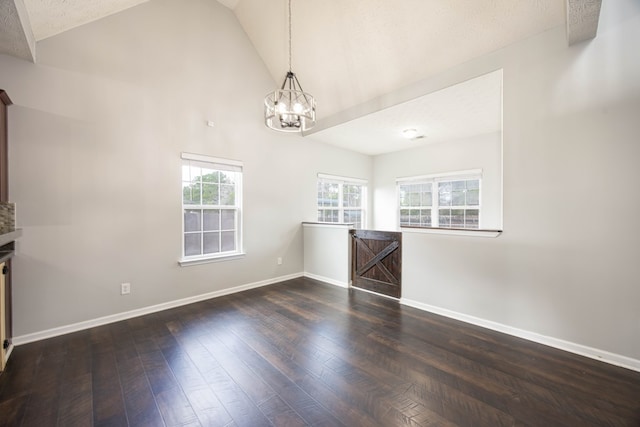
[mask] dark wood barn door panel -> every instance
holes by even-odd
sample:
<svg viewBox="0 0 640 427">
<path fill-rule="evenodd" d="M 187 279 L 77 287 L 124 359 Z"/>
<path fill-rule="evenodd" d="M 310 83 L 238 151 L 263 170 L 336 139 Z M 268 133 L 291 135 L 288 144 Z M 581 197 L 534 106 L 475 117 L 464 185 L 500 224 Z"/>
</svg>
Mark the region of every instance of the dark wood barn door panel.
<svg viewBox="0 0 640 427">
<path fill-rule="evenodd" d="M 401 232 L 394 232 L 363 230 L 351 230 L 352 242 L 352 286 L 397 298 L 401 297 L 401 270 L 402 258 L 401 254 L 402 236 Z"/>
</svg>

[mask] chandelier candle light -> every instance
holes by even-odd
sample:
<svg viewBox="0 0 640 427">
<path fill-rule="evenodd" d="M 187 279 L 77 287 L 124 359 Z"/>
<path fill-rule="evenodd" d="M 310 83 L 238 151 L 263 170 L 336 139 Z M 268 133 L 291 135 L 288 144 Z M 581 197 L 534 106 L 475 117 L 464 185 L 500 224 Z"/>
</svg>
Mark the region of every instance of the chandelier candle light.
<svg viewBox="0 0 640 427">
<path fill-rule="evenodd" d="M 285 132 L 300 132 L 305 131 L 313 127 L 316 122 L 316 104 L 313 96 L 304 92 L 296 76 L 291 70 L 291 39 L 291 0 L 288 0 L 288 16 L 289 70 L 286 75 L 281 87 L 270 93 L 265 97 L 264 108 L 265 122 L 266 126 L 274 130 Z"/>
</svg>

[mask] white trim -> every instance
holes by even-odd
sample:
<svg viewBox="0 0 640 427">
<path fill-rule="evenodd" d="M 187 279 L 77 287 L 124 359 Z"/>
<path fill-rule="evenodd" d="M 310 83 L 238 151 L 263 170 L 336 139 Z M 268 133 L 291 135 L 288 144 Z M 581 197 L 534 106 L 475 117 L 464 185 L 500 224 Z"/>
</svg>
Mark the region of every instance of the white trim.
<svg viewBox="0 0 640 427">
<path fill-rule="evenodd" d="M 364 292 L 392 300 L 399 302 L 401 300 L 398 298 L 383 294 L 373 291 L 365 289 L 355 286 L 350 286 L 355 290 Z"/>
<path fill-rule="evenodd" d="M 421 228 L 408 226 L 408 228 L 402 226 L 399 230 L 403 233 L 411 233 L 434 234 L 462 236 L 479 237 L 485 237 L 494 238 L 500 236 L 503 230 L 487 230 L 467 229 L 469 230 L 461 229 L 435 228 Z"/>
<path fill-rule="evenodd" d="M 297 278 L 302 277 L 304 273 L 296 273 L 288 275 L 274 278 L 207 293 L 159 304 L 116 314 L 85 321 L 24 335 L 12 337 L 13 345 L 20 345 L 83 330 L 132 318 L 210 299 L 219 297 L 243 291 L 273 284 Z"/>
<path fill-rule="evenodd" d="M 304 277 L 308 277 L 309 278 L 327 283 L 336 286 L 343 288 L 348 288 L 350 287 L 348 283 L 333 279 L 318 275 L 306 272 L 304 272 Z"/>
<path fill-rule="evenodd" d="M 408 299 L 402 297 L 399 303 L 412 307 L 482 327 L 552 347 L 610 364 L 632 370 L 640 372 L 640 360 L 635 359 L 603 350 L 559 339 L 524 330 L 488 320 L 472 316 Z"/>
<path fill-rule="evenodd" d="M 190 259 L 184 258 L 178 260 L 178 264 L 182 267 L 211 263 L 218 262 L 229 261 L 244 258 L 245 253 L 239 253 L 235 252 L 228 255 L 223 255 L 207 257 L 202 257 Z"/>
<path fill-rule="evenodd" d="M 351 223 L 336 223 L 330 222 L 332 223 L 326 222 L 328 223 L 316 222 L 304 222 L 302 223 L 303 227 L 320 228 L 335 228 L 344 229 L 342 228 L 353 229 L 355 224 Z"/>
<path fill-rule="evenodd" d="M 217 158 L 209 156 L 182 152 L 181 157 L 183 161 L 183 166 L 187 164 L 191 165 L 195 164 L 205 168 L 210 168 L 221 171 L 231 172 L 235 174 L 235 182 L 233 185 L 236 193 L 235 198 L 234 205 L 229 206 L 225 205 L 206 205 L 201 199 L 199 204 L 189 205 L 184 205 L 184 187 L 181 187 L 181 193 L 180 198 L 182 207 L 181 218 L 182 225 L 181 230 L 181 253 L 182 257 L 178 261 L 179 266 L 184 266 L 209 262 L 216 262 L 209 259 L 222 258 L 231 259 L 232 256 L 240 255 L 244 255 L 243 246 L 243 163 L 239 161 Z M 200 236 L 200 253 L 204 252 L 204 231 L 201 221 L 201 230 L 194 232 L 185 232 L 185 210 L 224 210 L 234 210 L 235 214 L 235 228 L 232 230 L 222 230 L 222 215 L 220 215 L 220 229 L 211 231 L 233 231 L 235 239 L 235 251 L 224 256 L 219 253 L 199 255 L 194 257 L 185 256 L 185 238 L 186 234 L 194 234 L 198 233 Z M 221 236 L 218 241 L 218 249 L 221 250 Z M 182 177 L 182 185 L 184 186 L 184 177 Z M 204 217 L 199 220 L 204 222 Z"/>
<path fill-rule="evenodd" d="M 4 363 L 5 367 L 7 363 L 12 352 L 14 348 L 14 346 L 13 342 L 10 341 L 9 345 L 5 353 Z"/>
<path fill-rule="evenodd" d="M 220 158 L 204 155 L 196 154 L 192 153 L 182 152 L 181 155 L 181 159 L 186 160 L 191 160 L 209 163 L 213 163 L 227 165 L 235 166 L 241 168 L 243 168 L 244 165 L 242 161 Z"/>
<path fill-rule="evenodd" d="M 400 177 L 396 179 L 396 183 L 400 183 L 418 181 L 423 181 L 427 180 L 434 181 L 439 180 L 439 178 L 447 178 L 447 180 L 452 177 L 458 178 L 461 180 L 467 179 L 469 177 L 471 179 L 477 178 L 481 178 L 483 170 L 481 169 L 471 169 L 467 170 L 448 172 L 416 176 L 404 177 Z"/>
<path fill-rule="evenodd" d="M 318 173 L 317 176 L 318 179 L 324 179 L 334 181 L 336 181 L 352 183 L 368 185 L 368 181 L 364 179 L 340 176 L 321 173 Z"/>
</svg>

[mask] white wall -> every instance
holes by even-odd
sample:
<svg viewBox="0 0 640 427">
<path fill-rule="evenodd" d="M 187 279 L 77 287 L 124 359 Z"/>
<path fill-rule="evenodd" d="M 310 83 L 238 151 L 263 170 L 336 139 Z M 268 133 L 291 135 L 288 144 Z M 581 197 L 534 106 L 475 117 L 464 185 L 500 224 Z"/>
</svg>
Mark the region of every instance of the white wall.
<svg viewBox="0 0 640 427">
<path fill-rule="evenodd" d="M 17 225 L 24 229 L 14 263 L 14 335 L 20 336 L 140 308 L 303 272 L 303 247 L 301 221 L 316 221 L 316 173 L 325 172 L 371 179 L 371 158 L 318 144 L 297 136 L 279 134 L 266 129 L 262 122 L 262 97 L 276 86 L 231 11 L 212 0 L 155 0 L 38 43 L 38 64 L 0 55 L 0 87 L 6 90 L 14 103 L 9 112 L 10 197 L 17 205 Z M 177 266 L 181 248 L 180 153 L 184 151 L 244 161 L 244 244 L 247 255 L 244 259 L 187 267 Z M 120 282 L 131 282 L 131 295 L 119 296 Z M 214 120 L 215 128 L 206 127 L 205 120 Z M 277 257 L 283 257 L 283 265 L 276 264 Z"/>
<path fill-rule="evenodd" d="M 453 83 L 500 68 L 504 68 L 504 233 L 496 239 L 405 233 L 403 284 L 403 298 L 559 340 L 613 353 L 620 362 L 640 368 L 640 195 L 640 172 L 640 4 L 635 0 L 604 1 L 597 39 L 567 48 L 562 27 L 475 60 L 422 84 L 426 87 Z M 376 227 L 385 228 L 390 224 L 387 202 L 391 198 L 390 175 L 405 173 L 401 157 L 382 157 L 375 162 L 376 203 L 375 208 Z"/>
<path fill-rule="evenodd" d="M 396 184 L 396 178 L 445 173 L 475 169 L 482 169 L 481 208 L 481 219 L 480 228 L 497 230 L 502 228 L 502 148 L 501 133 L 497 132 L 462 139 L 438 143 L 399 152 L 376 156 L 374 160 L 375 177 L 374 182 L 374 213 L 376 229 L 383 230 L 397 230 L 399 225 Z"/>
<path fill-rule="evenodd" d="M 343 287 L 349 287 L 350 281 L 351 257 L 351 239 L 349 231 L 351 226 L 347 225 L 327 224 L 315 224 L 303 224 L 304 256 L 304 270 L 305 276 Z"/>
</svg>

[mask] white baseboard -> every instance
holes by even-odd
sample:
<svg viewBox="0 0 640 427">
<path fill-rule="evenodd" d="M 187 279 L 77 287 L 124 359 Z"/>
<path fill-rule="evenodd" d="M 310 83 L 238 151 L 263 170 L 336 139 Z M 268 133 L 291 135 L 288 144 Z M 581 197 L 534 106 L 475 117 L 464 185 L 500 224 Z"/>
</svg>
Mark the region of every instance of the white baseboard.
<svg viewBox="0 0 640 427">
<path fill-rule="evenodd" d="M 185 305 L 231 294 L 251 289 L 269 285 L 292 279 L 302 277 L 304 273 L 297 273 L 242 285 L 235 287 L 198 295 L 142 308 L 72 324 L 20 336 L 16 336 L 12 338 L 12 344 L 16 346 L 32 342 L 54 337 L 111 323 L 161 311 Z"/>
<path fill-rule="evenodd" d="M 304 277 L 306 277 L 333 285 L 344 288 L 349 288 L 349 283 L 333 279 L 318 275 L 312 273 L 304 272 Z"/>
<path fill-rule="evenodd" d="M 6 365 L 11 354 L 14 348 L 14 347 L 13 343 L 10 343 L 4 356 L 4 364 Z"/>
<path fill-rule="evenodd" d="M 405 298 L 401 298 L 400 303 L 405 305 L 486 328 L 566 351 L 600 361 L 621 367 L 640 372 L 640 360 L 571 342 L 555 338 L 516 328 L 495 322 L 423 303 Z"/>
</svg>

